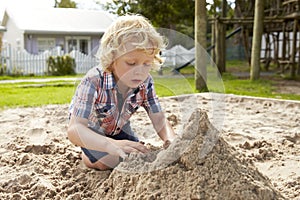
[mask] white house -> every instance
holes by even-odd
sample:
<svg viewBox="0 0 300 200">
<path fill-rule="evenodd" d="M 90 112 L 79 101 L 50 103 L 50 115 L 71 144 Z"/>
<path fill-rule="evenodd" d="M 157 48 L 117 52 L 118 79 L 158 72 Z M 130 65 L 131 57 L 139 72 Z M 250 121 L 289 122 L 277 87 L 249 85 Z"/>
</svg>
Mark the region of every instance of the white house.
<svg viewBox="0 0 300 200">
<path fill-rule="evenodd" d="M 28 53 L 37 54 L 53 48 L 59 46 L 67 53 L 73 50 L 78 50 L 85 54 L 89 54 L 94 48 L 98 47 L 100 39 L 107 27 L 113 22 L 113 17 L 104 11 L 94 10 L 87 10 L 67 8 L 51 8 L 31 9 L 15 8 L 13 9 L 6 9 L 2 18 L 2 20 L 0 15 L 0 26 L 4 30 L 2 39 L 4 44 L 10 44 L 12 48 L 21 49 L 25 49 Z"/>
</svg>

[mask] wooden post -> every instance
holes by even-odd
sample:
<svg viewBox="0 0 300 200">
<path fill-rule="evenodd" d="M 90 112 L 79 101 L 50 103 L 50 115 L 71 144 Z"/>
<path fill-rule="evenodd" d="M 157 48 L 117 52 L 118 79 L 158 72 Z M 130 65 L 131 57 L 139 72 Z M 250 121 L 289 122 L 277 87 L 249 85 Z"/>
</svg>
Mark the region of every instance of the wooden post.
<svg viewBox="0 0 300 200">
<path fill-rule="evenodd" d="M 206 17 L 206 1 L 204 0 L 195 0 L 195 84 L 196 90 L 200 91 L 201 92 L 207 92 L 208 90 L 206 82 L 207 80 L 207 68 L 206 70 L 207 57 L 205 49 L 206 49 L 206 36 L 207 32 L 206 28 L 207 24 Z"/>
<path fill-rule="evenodd" d="M 276 61 L 277 67 L 278 68 L 279 68 L 278 61 L 278 50 L 279 40 L 279 36 L 280 32 L 277 32 L 276 35 L 273 35 L 274 47 L 274 60 Z"/>
<path fill-rule="evenodd" d="M 265 50 L 265 54 L 264 56 L 265 68 L 267 72 L 269 66 L 270 52 L 270 44 L 269 33 L 266 33 L 265 36 L 265 43 L 266 41 Z"/>
<path fill-rule="evenodd" d="M 300 75 L 300 39 L 299 37 L 298 44 L 298 60 L 297 71 L 297 75 Z M 299 19 L 297 24 L 298 24 L 297 28 L 298 26 L 298 31 L 300 31 Z"/>
<path fill-rule="evenodd" d="M 216 43 L 215 48 L 216 48 L 215 53 L 216 51 L 216 64 L 221 74 L 226 71 L 226 25 L 219 20 L 221 19 L 216 19 L 215 29 L 216 31 L 215 39 Z M 222 0 L 222 9 L 221 16 L 222 18 L 226 18 L 227 12 L 227 0 Z"/>
<path fill-rule="evenodd" d="M 286 32 L 286 22 L 284 22 L 283 25 L 283 29 L 282 33 L 283 33 L 282 50 L 282 61 L 285 61 L 286 57 L 286 44 L 287 46 L 286 39 L 287 41 Z M 284 73 L 285 72 L 285 68 L 284 64 L 281 64 L 281 73 Z"/>
<path fill-rule="evenodd" d="M 263 31 L 264 8 L 264 0 L 256 0 L 255 3 L 255 13 L 254 17 L 253 36 L 251 56 L 251 63 L 250 78 L 251 80 L 255 80 L 259 79 L 260 73 L 260 59 L 261 43 Z"/>
<path fill-rule="evenodd" d="M 222 32 L 221 33 L 220 37 L 222 56 L 220 62 L 221 69 L 221 73 L 225 72 L 226 70 L 226 24 L 222 22 L 221 21 L 221 26 L 220 28 Z M 222 18 L 226 18 L 227 14 L 227 0 L 222 0 L 222 10 L 221 14 Z"/>
<path fill-rule="evenodd" d="M 297 37 L 297 24 L 298 20 L 296 19 L 294 19 L 293 30 L 293 34 L 292 51 L 290 69 L 291 69 L 290 74 L 293 79 L 296 75 L 296 65 L 295 58 L 297 51 L 296 52 L 297 45 L 296 47 Z"/>
<path fill-rule="evenodd" d="M 223 26 L 219 19 L 217 18 L 215 22 L 215 27 L 216 33 L 215 37 L 216 45 L 215 44 L 216 52 L 216 64 L 218 68 L 220 73 L 223 74 L 221 73 L 225 72 L 225 37 L 223 37 L 224 35 Z"/>
<path fill-rule="evenodd" d="M 212 23 L 211 26 L 211 35 L 212 33 L 211 40 L 211 45 L 214 45 L 215 43 L 215 38 L 216 34 L 215 23 Z M 214 62 L 216 62 L 215 48 L 212 48 L 210 54 L 211 52 L 211 57 Z"/>
<path fill-rule="evenodd" d="M 247 26 L 243 26 L 243 37 L 244 47 L 245 55 L 246 59 L 250 66 L 251 62 L 251 58 L 249 54 L 250 50 L 249 52 L 249 30 L 245 27 Z"/>
</svg>

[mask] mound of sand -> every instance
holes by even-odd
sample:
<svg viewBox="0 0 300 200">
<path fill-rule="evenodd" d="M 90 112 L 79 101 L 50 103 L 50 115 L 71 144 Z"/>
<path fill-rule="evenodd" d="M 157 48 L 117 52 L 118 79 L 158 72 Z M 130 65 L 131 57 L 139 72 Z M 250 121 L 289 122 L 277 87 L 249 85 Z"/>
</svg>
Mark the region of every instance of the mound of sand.
<svg viewBox="0 0 300 200">
<path fill-rule="evenodd" d="M 103 199 L 116 199 L 122 197 L 121 199 L 284 199 L 273 187 L 268 179 L 259 172 L 254 166 L 239 158 L 237 154 L 222 138 L 218 138 L 217 130 L 211 125 L 205 112 L 198 109 L 192 115 L 184 129 L 183 137 L 178 138 L 165 150 L 157 151 L 156 157 L 153 162 L 153 154 L 148 157 L 138 155 L 132 156 L 126 161 L 120 164 L 104 182 L 96 197 Z"/>
</svg>

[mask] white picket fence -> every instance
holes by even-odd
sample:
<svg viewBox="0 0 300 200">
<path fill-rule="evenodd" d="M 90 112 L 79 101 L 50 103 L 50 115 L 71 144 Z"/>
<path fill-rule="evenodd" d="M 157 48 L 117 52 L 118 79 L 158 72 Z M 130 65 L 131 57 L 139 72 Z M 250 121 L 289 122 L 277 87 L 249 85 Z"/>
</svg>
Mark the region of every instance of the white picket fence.
<svg viewBox="0 0 300 200">
<path fill-rule="evenodd" d="M 30 75 L 30 74 L 35 75 L 43 75 L 47 74 L 47 59 L 51 56 L 62 56 L 67 55 L 58 47 L 44 52 L 36 55 L 35 54 L 31 54 L 24 50 L 17 50 L 10 47 L 10 45 L 6 45 L 2 50 L 0 60 L 0 65 L 5 69 L 5 73 L 9 75 L 11 74 Z M 76 66 L 75 71 L 78 74 L 82 74 L 87 72 L 91 68 L 95 66 L 99 63 L 95 56 L 91 55 L 86 55 L 78 51 L 71 51 L 68 55 L 75 59 Z"/>
<path fill-rule="evenodd" d="M 5 74 L 36 75 L 43 75 L 47 74 L 47 59 L 51 56 L 64 56 L 65 54 L 59 47 L 49 50 L 37 55 L 31 54 L 24 50 L 17 50 L 10 47 L 10 45 L 6 45 L 2 50 L 0 60 L 0 64 L 2 67 L 5 66 Z M 180 45 L 176 45 L 171 48 L 162 52 L 162 57 L 165 59 L 164 66 L 172 67 L 174 68 L 184 64 L 188 62 L 194 58 L 194 48 L 190 49 L 191 50 L 186 49 Z M 83 74 L 87 72 L 91 68 L 99 64 L 99 60 L 93 55 L 87 55 L 82 53 L 78 51 L 73 51 L 68 54 L 75 59 L 76 67 L 75 72 L 78 74 Z"/>
</svg>

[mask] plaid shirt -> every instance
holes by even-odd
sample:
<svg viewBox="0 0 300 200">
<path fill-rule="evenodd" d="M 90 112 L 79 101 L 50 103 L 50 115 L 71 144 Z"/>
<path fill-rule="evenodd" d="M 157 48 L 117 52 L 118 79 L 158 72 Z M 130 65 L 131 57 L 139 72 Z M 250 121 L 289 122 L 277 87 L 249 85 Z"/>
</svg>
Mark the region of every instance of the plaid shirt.
<svg viewBox="0 0 300 200">
<path fill-rule="evenodd" d="M 147 113 L 154 113 L 161 112 L 161 108 L 154 89 L 153 79 L 150 75 L 138 88 L 132 89 L 128 92 L 121 110 L 119 110 L 117 94 L 117 86 L 113 74 L 109 72 L 102 71 L 100 67 L 95 67 L 90 70 L 77 87 L 75 94 L 72 99 L 70 107 L 70 114 L 76 116 L 88 119 L 89 121 L 88 126 L 95 130 L 106 134 L 107 135 L 115 135 L 120 132 L 123 125 L 127 123 L 132 115 L 140 106 L 144 107 Z"/>
</svg>

